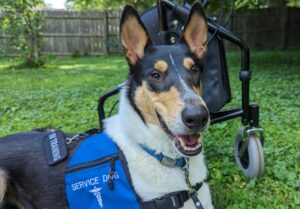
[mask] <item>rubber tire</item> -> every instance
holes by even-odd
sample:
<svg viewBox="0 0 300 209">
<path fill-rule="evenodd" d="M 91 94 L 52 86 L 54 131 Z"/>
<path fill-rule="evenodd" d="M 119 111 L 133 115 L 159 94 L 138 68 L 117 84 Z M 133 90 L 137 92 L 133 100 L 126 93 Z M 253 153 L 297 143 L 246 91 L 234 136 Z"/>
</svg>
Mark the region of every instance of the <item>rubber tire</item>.
<svg viewBox="0 0 300 209">
<path fill-rule="evenodd" d="M 263 173 L 264 169 L 264 158 L 263 149 L 260 138 L 259 138 L 254 134 L 250 135 L 247 147 L 246 152 L 241 158 L 238 156 L 241 145 L 241 143 L 243 139 L 244 129 L 240 129 L 237 133 L 235 138 L 234 149 L 234 155 L 236 163 L 240 168 L 244 174 L 246 176 L 250 178 L 256 177 L 260 177 Z"/>
</svg>

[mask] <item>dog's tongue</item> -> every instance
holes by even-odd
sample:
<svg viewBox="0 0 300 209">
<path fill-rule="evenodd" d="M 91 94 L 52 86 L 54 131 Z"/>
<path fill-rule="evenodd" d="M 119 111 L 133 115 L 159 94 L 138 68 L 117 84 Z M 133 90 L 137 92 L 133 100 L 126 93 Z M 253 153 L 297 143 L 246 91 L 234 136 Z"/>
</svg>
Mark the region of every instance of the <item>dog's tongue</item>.
<svg viewBox="0 0 300 209">
<path fill-rule="evenodd" d="M 180 138 L 182 138 L 186 145 L 191 146 L 197 144 L 197 141 L 200 135 L 198 134 L 194 134 L 196 135 L 181 135 Z"/>
</svg>

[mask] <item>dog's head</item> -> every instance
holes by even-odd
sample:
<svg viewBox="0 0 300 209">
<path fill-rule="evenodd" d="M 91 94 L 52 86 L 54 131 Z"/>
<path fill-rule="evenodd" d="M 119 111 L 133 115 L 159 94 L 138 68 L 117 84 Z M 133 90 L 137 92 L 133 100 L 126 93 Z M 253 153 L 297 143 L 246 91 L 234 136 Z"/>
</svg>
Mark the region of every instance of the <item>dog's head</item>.
<svg viewBox="0 0 300 209">
<path fill-rule="evenodd" d="M 205 103 L 201 96 L 202 92 L 201 83 L 201 74 L 203 67 L 203 58 L 206 50 L 207 32 L 207 22 L 202 8 L 200 4 L 196 2 L 191 9 L 188 20 L 184 28 L 183 35 L 181 42 L 175 45 L 162 45 L 156 46 L 152 44 L 148 34 L 134 7 L 126 6 L 121 19 L 120 30 L 120 37 L 130 69 L 127 95 L 131 104 L 145 123 L 155 125 L 164 131 L 170 140 L 172 140 L 177 150 L 182 154 L 186 156 L 193 156 L 201 153 L 201 134 L 207 127 L 209 123 L 209 113 Z"/>
</svg>

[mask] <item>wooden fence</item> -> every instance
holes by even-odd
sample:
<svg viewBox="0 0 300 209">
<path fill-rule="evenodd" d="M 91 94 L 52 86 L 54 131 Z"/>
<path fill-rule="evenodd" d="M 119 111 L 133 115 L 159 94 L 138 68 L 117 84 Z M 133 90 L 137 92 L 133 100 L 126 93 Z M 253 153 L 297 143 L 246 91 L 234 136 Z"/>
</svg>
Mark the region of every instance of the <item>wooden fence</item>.
<svg viewBox="0 0 300 209">
<path fill-rule="evenodd" d="M 118 39 L 119 33 L 119 23 L 121 11 L 74 11 L 52 10 L 44 11 L 45 15 L 45 23 L 42 34 L 44 38 L 44 48 L 43 53 L 57 55 L 102 55 L 120 52 L 120 47 Z"/>
<path fill-rule="evenodd" d="M 63 56 L 66 55 L 102 55 L 118 53 L 122 51 L 119 42 L 119 23 L 121 14 L 121 10 L 113 11 L 77 11 L 55 10 L 42 10 L 44 17 L 44 25 L 41 32 L 41 35 L 43 39 L 43 48 L 42 53 L 46 54 Z M 0 47 L 6 47 L 7 43 L 8 34 L 0 34 Z"/>
<path fill-rule="evenodd" d="M 54 55 L 102 55 L 119 53 L 122 52 L 119 41 L 119 26 L 121 11 L 76 11 L 54 10 L 42 10 L 45 15 L 45 24 L 42 31 L 42 35 L 44 39 L 44 44 L 43 53 Z M 248 43 L 251 49 L 300 49 L 300 8 L 277 8 L 272 9 L 266 9 L 239 11 L 234 13 L 233 18 L 228 28 Z M 0 45 L 4 46 L 7 36 L 0 34 Z"/>
<path fill-rule="evenodd" d="M 265 50 L 274 49 L 300 49 L 300 8 L 288 8 L 285 7 L 281 8 L 258 9 L 239 11 L 234 13 L 233 18 L 228 28 L 235 33 L 248 44 L 251 49 Z"/>
</svg>

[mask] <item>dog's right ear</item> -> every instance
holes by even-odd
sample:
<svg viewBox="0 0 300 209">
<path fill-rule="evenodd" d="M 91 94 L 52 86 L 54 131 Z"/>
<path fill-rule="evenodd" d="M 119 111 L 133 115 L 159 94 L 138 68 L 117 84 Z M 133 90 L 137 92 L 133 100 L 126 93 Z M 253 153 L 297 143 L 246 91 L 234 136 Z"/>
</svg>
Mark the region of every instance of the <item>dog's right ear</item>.
<svg viewBox="0 0 300 209">
<path fill-rule="evenodd" d="M 147 44 L 151 43 L 150 39 L 145 27 L 140 19 L 138 12 L 132 7 L 132 6 L 128 5 L 124 8 L 120 23 L 120 38 L 122 46 L 123 46 L 125 55 L 129 64 L 129 65 L 134 66 L 139 60 L 143 58 L 144 54 L 145 48 Z"/>
<path fill-rule="evenodd" d="M 208 28 L 205 14 L 200 2 L 195 2 L 192 7 L 190 11 L 189 17 L 185 26 L 184 27 L 183 35 L 183 39 L 187 44 L 192 52 L 195 53 L 196 56 L 201 59 L 203 58 L 206 51 L 207 45 Z"/>
</svg>

